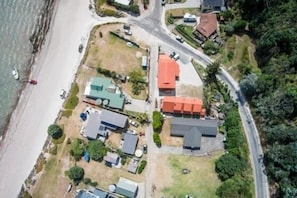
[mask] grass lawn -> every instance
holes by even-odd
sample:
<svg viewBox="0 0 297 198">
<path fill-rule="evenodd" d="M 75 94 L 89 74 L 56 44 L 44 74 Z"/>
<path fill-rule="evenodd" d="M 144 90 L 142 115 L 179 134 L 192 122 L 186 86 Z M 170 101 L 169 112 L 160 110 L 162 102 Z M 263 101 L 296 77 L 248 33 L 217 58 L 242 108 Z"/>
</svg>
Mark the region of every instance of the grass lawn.
<svg viewBox="0 0 297 198">
<path fill-rule="evenodd" d="M 255 46 L 249 36 L 245 34 L 241 35 L 232 35 L 234 36 L 228 38 L 225 43 L 222 49 L 221 50 L 219 58 L 221 59 L 221 62 L 228 68 L 226 68 L 233 77 L 238 80 L 241 77 L 239 71 L 237 70 L 237 66 L 244 61 L 251 65 L 252 65 L 252 71 L 256 73 L 260 72 L 259 71 L 257 63 L 254 56 L 255 50 Z M 233 58 L 232 56 L 229 55 L 233 54 Z"/>
<path fill-rule="evenodd" d="M 170 155 L 168 158 L 168 163 L 170 167 L 172 174 L 173 182 L 171 186 L 163 189 L 163 193 L 168 197 L 185 197 L 185 195 L 189 195 L 195 197 L 211 198 L 216 197 L 215 193 L 217 188 L 220 186 L 221 182 L 218 178 L 215 169 L 215 162 L 224 152 L 216 152 L 211 158 L 205 157 L 200 157 L 184 156 Z M 188 168 L 191 172 L 188 174 L 183 174 L 182 171 L 183 168 Z"/>
</svg>

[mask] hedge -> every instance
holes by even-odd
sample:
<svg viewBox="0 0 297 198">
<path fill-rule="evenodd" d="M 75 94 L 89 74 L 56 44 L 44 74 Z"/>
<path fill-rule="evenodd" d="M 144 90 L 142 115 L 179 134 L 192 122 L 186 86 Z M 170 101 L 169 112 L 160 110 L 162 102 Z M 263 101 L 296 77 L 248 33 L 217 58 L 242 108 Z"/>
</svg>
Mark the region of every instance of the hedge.
<svg viewBox="0 0 297 198">
<path fill-rule="evenodd" d="M 138 173 L 141 174 L 145 167 L 147 163 L 147 161 L 146 160 L 142 160 L 139 167 L 138 168 Z"/>
</svg>

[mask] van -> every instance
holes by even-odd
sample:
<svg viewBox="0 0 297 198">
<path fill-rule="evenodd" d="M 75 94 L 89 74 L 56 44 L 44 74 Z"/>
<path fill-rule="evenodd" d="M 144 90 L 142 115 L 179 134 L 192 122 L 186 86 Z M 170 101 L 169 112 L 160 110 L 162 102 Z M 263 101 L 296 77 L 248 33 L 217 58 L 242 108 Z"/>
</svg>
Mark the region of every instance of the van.
<svg viewBox="0 0 297 198">
<path fill-rule="evenodd" d="M 60 93 L 60 97 L 61 99 L 65 99 L 66 95 L 66 92 L 63 88 Z"/>
</svg>

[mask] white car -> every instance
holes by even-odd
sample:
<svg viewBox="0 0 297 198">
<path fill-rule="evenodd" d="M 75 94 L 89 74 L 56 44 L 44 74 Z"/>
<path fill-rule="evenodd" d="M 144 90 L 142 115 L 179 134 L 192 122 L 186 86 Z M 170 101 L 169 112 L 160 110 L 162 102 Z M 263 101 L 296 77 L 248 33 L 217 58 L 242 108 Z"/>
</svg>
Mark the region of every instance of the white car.
<svg viewBox="0 0 297 198">
<path fill-rule="evenodd" d="M 137 128 L 139 125 L 138 123 L 132 120 L 129 120 L 129 124 Z"/>
</svg>

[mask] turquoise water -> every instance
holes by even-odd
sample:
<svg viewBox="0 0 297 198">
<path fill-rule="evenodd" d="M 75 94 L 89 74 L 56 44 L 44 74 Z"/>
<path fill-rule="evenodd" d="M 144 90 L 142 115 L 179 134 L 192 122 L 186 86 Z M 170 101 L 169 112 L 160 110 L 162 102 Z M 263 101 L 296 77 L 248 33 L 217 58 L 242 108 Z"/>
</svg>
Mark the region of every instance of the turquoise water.
<svg viewBox="0 0 297 198">
<path fill-rule="evenodd" d="M 5 127 L 16 104 L 22 88 L 26 83 L 27 77 L 30 71 L 30 67 L 29 63 L 31 59 L 32 46 L 29 40 L 34 31 L 35 25 L 39 16 L 40 16 L 45 0 L 0 0 L 0 91 L 0 136 L 5 132 Z M 14 67 L 18 68 L 20 75 L 20 80 L 16 81 L 12 74 L 12 70 Z"/>
</svg>

